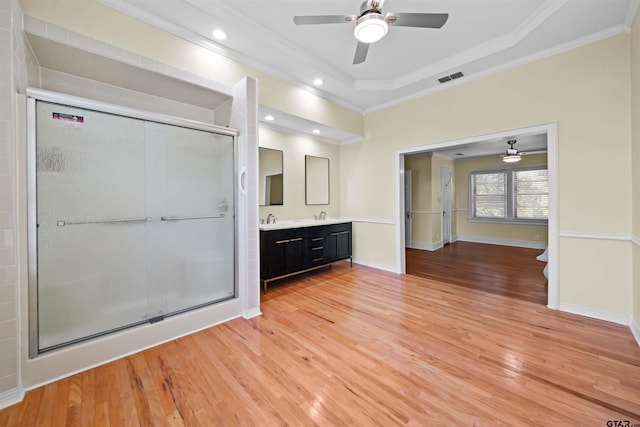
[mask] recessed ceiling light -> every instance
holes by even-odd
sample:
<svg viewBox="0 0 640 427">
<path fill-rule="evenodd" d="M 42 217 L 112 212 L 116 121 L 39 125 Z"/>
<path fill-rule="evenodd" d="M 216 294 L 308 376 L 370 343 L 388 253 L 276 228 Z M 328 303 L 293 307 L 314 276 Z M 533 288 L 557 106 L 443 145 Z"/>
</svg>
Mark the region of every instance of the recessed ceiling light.
<svg viewBox="0 0 640 427">
<path fill-rule="evenodd" d="M 315 134 L 320 134 L 320 130 L 318 129 L 313 129 L 312 133 Z"/>
<path fill-rule="evenodd" d="M 265 120 L 268 121 L 273 121 L 275 119 L 274 116 L 270 115 L 266 115 L 268 116 L 265 116 Z"/>
<path fill-rule="evenodd" d="M 227 34 L 222 30 L 221 29 L 217 29 L 213 31 L 213 37 L 218 40 L 224 40 L 227 38 Z"/>
<path fill-rule="evenodd" d="M 319 86 L 323 85 L 324 81 L 322 79 L 318 78 L 316 78 L 313 82 L 314 85 Z"/>
</svg>

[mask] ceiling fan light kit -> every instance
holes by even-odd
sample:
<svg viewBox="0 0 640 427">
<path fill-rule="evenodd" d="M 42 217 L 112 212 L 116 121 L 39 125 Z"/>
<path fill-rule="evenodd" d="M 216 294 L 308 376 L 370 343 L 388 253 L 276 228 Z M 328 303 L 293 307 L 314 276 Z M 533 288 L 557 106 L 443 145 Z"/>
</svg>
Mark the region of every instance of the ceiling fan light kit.
<svg viewBox="0 0 640 427">
<path fill-rule="evenodd" d="M 518 141 L 516 140 L 510 140 L 506 143 L 511 147 L 507 149 L 506 154 L 502 156 L 502 161 L 506 163 L 512 163 L 519 162 L 521 159 L 521 155 L 515 147 L 514 149 L 514 144 Z"/>
<path fill-rule="evenodd" d="M 370 13 L 358 18 L 354 33 L 355 38 L 360 42 L 365 43 L 373 43 L 378 41 L 386 35 L 388 30 L 388 25 L 383 16 L 378 13 Z"/>
<path fill-rule="evenodd" d="M 353 64 L 361 64 L 366 60 L 369 44 L 379 41 L 387 34 L 390 25 L 401 27 L 411 27 L 439 29 L 448 21 L 448 13 L 387 13 L 385 17 L 382 13 L 383 0 L 366 0 L 362 3 L 359 15 L 328 15 L 294 16 L 293 21 L 295 25 L 338 24 L 355 22 L 354 35 L 358 42 L 354 58 Z"/>
<path fill-rule="evenodd" d="M 521 160 L 521 156 L 518 154 L 513 154 L 511 155 L 504 155 L 502 159 L 504 163 L 513 163 L 518 162 Z"/>
</svg>

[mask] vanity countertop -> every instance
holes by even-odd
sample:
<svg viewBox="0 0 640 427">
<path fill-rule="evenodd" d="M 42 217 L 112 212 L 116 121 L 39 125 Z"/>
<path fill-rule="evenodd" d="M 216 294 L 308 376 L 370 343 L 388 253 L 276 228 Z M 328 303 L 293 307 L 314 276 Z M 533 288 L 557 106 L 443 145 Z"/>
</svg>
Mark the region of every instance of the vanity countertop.
<svg viewBox="0 0 640 427">
<path fill-rule="evenodd" d="M 274 224 L 260 224 L 259 229 L 265 231 L 285 229 L 319 226 L 346 223 L 353 222 L 349 219 L 331 218 L 321 220 L 311 219 L 288 220 L 278 221 Z"/>
</svg>

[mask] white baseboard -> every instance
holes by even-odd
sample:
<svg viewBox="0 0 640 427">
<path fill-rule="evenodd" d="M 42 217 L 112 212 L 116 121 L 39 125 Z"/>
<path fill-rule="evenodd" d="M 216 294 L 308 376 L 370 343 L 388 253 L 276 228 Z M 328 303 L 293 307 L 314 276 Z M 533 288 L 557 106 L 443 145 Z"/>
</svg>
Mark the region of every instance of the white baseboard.
<svg viewBox="0 0 640 427">
<path fill-rule="evenodd" d="M 618 313 L 616 313 L 570 304 L 560 303 L 558 308 L 559 310 L 592 318 L 628 326 L 630 325 L 630 320 L 629 316 Z"/>
<path fill-rule="evenodd" d="M 245 319 L 249 319 L 262 315 L 261 311 L 259 307 L 257 307 L 250 310 L 243 310 L 242 317 Z"/>
<path fill-rule="evenodd" d="M 468 242 L 490 244 L 498 245 L 519 247 L 536 249 L 540 249 L 544 250 L 548 246 L 548 242 L 544 241 L 529 241 L 525 240 L 505 239 L 489 237 L 473 236 L 462 236 L 458 235 L 460 236 L 456 236 L 457 241 L 461 241 Z"/>
<path fill-rule="evenodd" d="M 354 258 L 353 259 L 353 263 L 356 264 L 369 267 L 387 271 L 395 273 L 397 273 L 395 266 L 390 266 L 385 264 L 381 264 L 364 262 L 361 260 Z"/>
<path fill-rule="evenodd" d="M 23 399 L 25 393 L 23 389 L 19 388 L 16 388 L 0 393 L 0 410 L 21 402 Z"/>
<path fill-rule="evenodd" d="M 638 345 L 639 347 L 640 345 L 640 327 L 637 322 L 637 319 L 634 318 L 634 316 L 631 316 L 630 321 L 630 326 L 629 324 L 632 333 Z"/>
<path fill-rule="evenodd" d="M 443 247 L 443 242 L 441 241 L 434 243 L 419 242 L 413 241 L 412 244 L 412 248 L 415 249 L 433 251 L 439 249 Z"/>
</svg>

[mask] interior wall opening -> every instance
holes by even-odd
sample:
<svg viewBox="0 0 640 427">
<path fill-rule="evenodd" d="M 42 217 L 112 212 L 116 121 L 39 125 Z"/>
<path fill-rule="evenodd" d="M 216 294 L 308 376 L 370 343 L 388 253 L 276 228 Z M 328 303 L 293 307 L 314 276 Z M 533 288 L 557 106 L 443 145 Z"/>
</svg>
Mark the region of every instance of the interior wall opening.
<svg viewBox="0 0 640 427">
<path fill-rule="evenodd" d="M 557 310 L 558 299 L 557 164 L 557 127 L 555 123 L 527 128 L 517 129 L 416 147 L 398 152 L 398 213 L 399 269 L 402 273 L 444 278 L 467 286 L 480 288 L 486 283 L 488 292 L 511 293 L 515 297 L 546 305 Z M 469 171 L 517 171 L 542 168 L 547 167 L 548 179 L 548 220 L 545 228 L 542 221 L 512 221 L 474 219 L 469 210 Z M 519 154 L 521 162 L 507 164 L 502 158 L 510 154 Z M 447 199 L 447 189 L 451 189 L 451 208 Z M 505 282 L 503 287 L 496 285 L 496 277 Z M 520 171 L 516 176 L 533 175 Z M 447 184 L 447 170 L 451 175 L 451 181 Z M 513 211 L 513 207 L 505 202 L 506 209 Z M 410 179 L 411 190 L 404 183 Z M 517 153 L 508 150 L 518 149 Z M 491 236 L 497 230 L 497 236 Z"/>
</svg>

